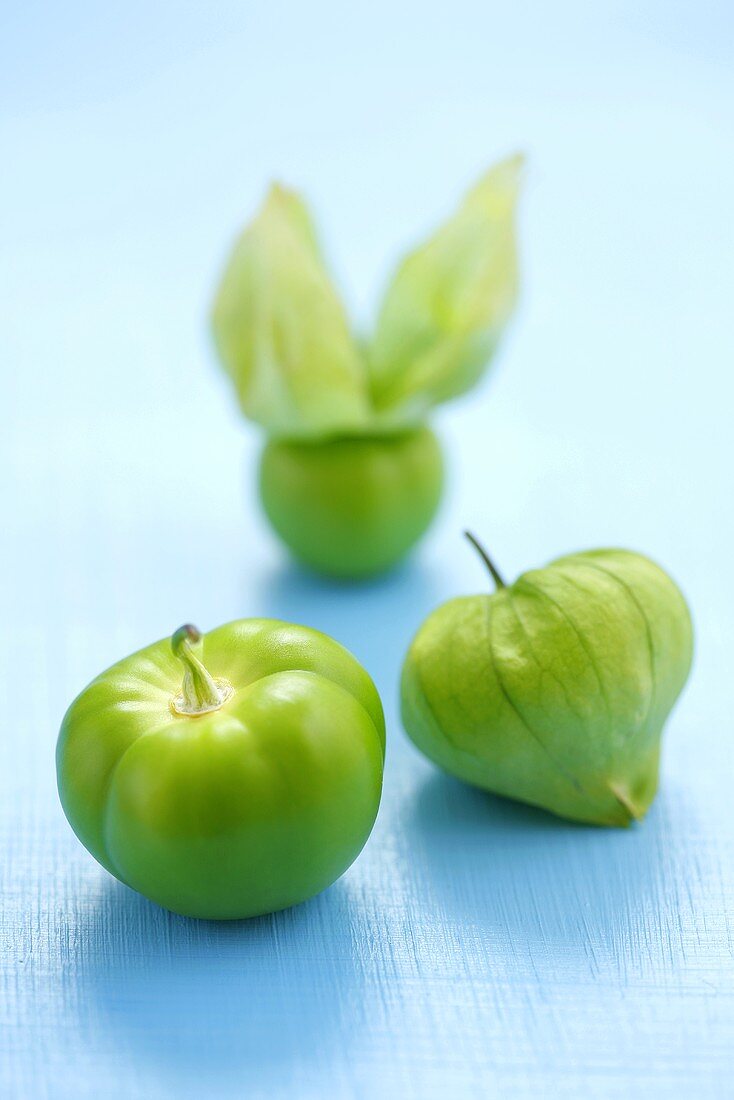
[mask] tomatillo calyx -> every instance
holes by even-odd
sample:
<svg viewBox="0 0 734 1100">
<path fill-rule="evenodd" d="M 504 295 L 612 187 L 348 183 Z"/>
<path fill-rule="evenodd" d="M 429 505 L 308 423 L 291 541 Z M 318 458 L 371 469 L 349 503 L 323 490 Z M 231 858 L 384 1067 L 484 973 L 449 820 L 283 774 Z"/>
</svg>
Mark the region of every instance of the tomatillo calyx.
<svg viewBox="0 0 734 1100">
<path fill-rule="evenodd" d="M 96 678 L 71 705 L 64 718 L 57 746 L 58 788 L 64 812 L 84 847 L 116 878 L 166 908 L 186 916 L 221 919 L 243 918 L 279 910 L 307 899 L 334 882 L 356 858 L 370 834 L 380 803 L 385 741 L 383 710 L 374 684 L 359 662 L 332 638 L 308 628 L 266 619 L 234 621 L 203 636 L 191 625 L 121 661 Z"/>
<path fill-rule="evenodd" d="M 687 680 L 692 660 L 693 634 L 690 614 L 681 591 L 664 570 L 641 554 L 619 549 L 596 550 L 567 555 L 506 585 L 484 549 L 471 536 L 497 586 L 494 592 L 452 599 L 438 607 L 419 628 L 406 656 L 402 676 L 402 718 L 409 737 L 430 759 L 455 776 L 494 793 L 537 805 L 569 819 L 602 825 L 626 825 L 645 816 L 658 787 L 660 743 L 664 725 Z"/>
</svg>

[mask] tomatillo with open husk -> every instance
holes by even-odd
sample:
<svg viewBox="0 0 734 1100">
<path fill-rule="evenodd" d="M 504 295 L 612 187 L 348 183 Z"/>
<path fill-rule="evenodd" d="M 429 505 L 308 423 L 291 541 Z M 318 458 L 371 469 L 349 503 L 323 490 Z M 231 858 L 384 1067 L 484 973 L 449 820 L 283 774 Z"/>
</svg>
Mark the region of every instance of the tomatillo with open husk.
<svg viewBox="0 0 734 1100">
<path fill-rule="evenodd" d="M 407 554 L 428 528 L 441 502 L 443 475 L 440 447 L 426 423 L 434 407 L 467 392 L 479 382 L 496 352 L 516 303 L 518 279 L 515 215 L 521 175 L 521 157 L 510 157 L 489 170 L 436 232 L 406 256 L 389 282 L 372 332 L 357 339 L 326 266 L 308 209 L 297 193 L 274 185 L 260 210 L 235 243 L 218 286 L 212 314 L 212 327 L 218 358 L 229 377 L 244 415 L 262 428 L 266 436 L 260 468 L 260 490 L 265 511 L 276 532 L 298 560 L 329 576 L 360 578 L 389 568 Z"/>
</svg>

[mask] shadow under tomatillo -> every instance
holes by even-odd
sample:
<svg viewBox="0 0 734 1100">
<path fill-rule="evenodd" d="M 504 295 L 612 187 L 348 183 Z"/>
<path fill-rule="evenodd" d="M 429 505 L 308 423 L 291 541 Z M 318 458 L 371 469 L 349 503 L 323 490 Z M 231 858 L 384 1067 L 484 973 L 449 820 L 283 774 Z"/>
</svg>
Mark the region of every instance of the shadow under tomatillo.
<svg viewBox="0 0 734 1100">
<path fill-rule="evenodd" d="M 347 887 L 341 881 L 308 902 L 269 916 L 240 921 L 216 922 L 177 917 L 109 878 L 103 884 L 96 904 L 77 919 L 69 971 L 62 978 L 66 1013 L 78 1016 L 78 1026 L 90 1031 L 90 1044 L 133 1060 L 147 1089 L 156 1077 L 183 1096 L 199 1088 L 202 1095 L 259 1095 L 269 1090 L 297 1092 L 299 1071 L 316 1063 L 328 1068 L 335 1046 L 358 1034 L 363 1016 L 364 973 L 354 946 L 355 916 Z"/>
</svg>

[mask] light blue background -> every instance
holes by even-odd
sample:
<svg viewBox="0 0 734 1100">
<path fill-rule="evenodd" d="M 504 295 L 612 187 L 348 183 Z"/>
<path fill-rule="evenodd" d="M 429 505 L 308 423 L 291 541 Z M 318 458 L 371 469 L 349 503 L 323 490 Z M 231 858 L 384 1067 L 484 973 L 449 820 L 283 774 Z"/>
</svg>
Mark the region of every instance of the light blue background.
<svg viewBox="0 0 734 1100">
<path fill-rule="evenodd" d="M 734 844 L 732 720 L 732 286 L 734 163 L 732 144 L 732 7 L 726 3 L 386 3 L 4 3 L 0 30 L 2 271 L 0 275 L 2 538 L 0 849 L 3 906 L 0 972 L 0 1094 L 8 1098 L 190 1097 L 724 1097 L 734 1095 Z M 443 217 L 491 159 L 519 147 L 530 156 L 521 219 L 525 290 L 518 318 L 488 385 L 435 418 L 451 459 L 451 494 L 436 526 L 408 566 L 374 585 L 337 589 L 294 570 L 260 519 L 251 481 L 257 434 L 241 422 L 210 353 L 204 317 L 228 241 L 276 175 L 310 196 L 354 316 L 366 325 L 395 255 Z M 383 809 L 369 846 L 340 883 L 299 909 L 245 924 L 219 925 L 174 918 L 109 879 L 73 838 L 56 800 L 52 750 L 64 706 L 100 668 L 190 619 L 206 629 L 234 617 L 261 613 L 305 622 L 333 633 L 367 664 L 386 700 L 390 739 Z M 396 683 L 403 650 L 422 617 L 441 599 L 486 588 L 487 577 L 458 532 L 473 525 L 510 576 L 565 551 L 611 543 L 640 548 L 664 562 L 691 598 L 699 638 L 694 677 L 667 730 L 662 792 L 646 823 L 625 833 L 577 828 L 442 779 L 408 744 L 397 720 Z"/>
</svg>

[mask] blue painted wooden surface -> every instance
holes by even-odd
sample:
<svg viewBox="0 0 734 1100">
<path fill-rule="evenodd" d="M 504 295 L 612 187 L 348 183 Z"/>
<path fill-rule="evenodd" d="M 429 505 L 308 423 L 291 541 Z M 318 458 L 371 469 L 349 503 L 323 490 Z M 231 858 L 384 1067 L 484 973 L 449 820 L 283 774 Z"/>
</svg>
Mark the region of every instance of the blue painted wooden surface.
<svg viewBox="0 0 734 1100">
<path fill-rule="evenodd" d="M 3 257 L 0 290 L 4 419 L 0 440 L 3 489 L 0 790 L 0 1095 L 11 1098 L 160 1097 L 724 1097 L 734 1095 L 734 843 L 732 722 L 732 282 L 731 11 L 725 4 L 516 5 L 510 13 L 475 3 L 394 5 L 379 1 L 360 9 L 334 4 L 19 6 L 3 12 Z M 451 457 L 451 495 L 436 527 L 410 565 L 374 585 L 335 588 L 292 569 L 260 519 L 251 483 L 258 440 L 239 421 L 210 356 L 203 318 L 227 239 L 276 172 L 311 194 L 355 314 L 366 319 L 394 252 L 432 224 L 492 157 L 520 144 L 531 154 L 522 224 L 526 285 L 522 311 L 489 387 L 435 418 Z M 75 841 L 57 804 L 52 754 L 64 706 L 100 668 L 190 619 L 205 627 L 253 613 L 290 618 L 331 631 L 366 663 L 386 699 L 390 744 L 382 813 L 365 853 L 337 885 L 299 909 L 244 924 L 199 923 L 173 917 L 110 880 Z M 419 620 L 441 599 L 486 587 L 484 571 L 458 535 L 465 524 L 477 528 L 509 575 L 572 549 L 619 542 L 658 556 L 681 582 L 694 608 L 698 639 L 695 675 L 667 730 L 662 793 L 644 825 L 626 832 L 579 828 L 472 791 L 436 773 L 408 744 L 397 721 L 396 684 L 402 653 Z"/>
</svg>

